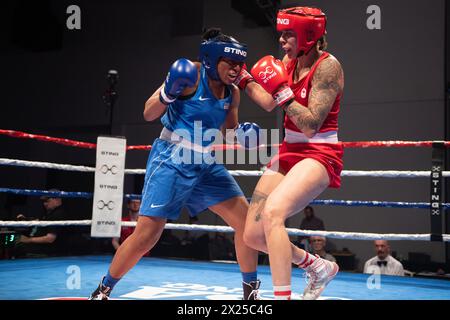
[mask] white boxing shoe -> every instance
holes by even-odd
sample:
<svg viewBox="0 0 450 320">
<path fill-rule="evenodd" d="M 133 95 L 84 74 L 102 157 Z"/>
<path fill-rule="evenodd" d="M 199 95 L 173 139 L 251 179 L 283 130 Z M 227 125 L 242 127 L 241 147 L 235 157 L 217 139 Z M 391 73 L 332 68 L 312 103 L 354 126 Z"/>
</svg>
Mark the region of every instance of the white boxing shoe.
<svg viewBox="0 0 450 320">
<path fill-rule="evenodd" d="M 303 294 L 303 300 L 316 300 L 321 294 L 329 282 L 335 277 L 339 270 L 339 268 L 337 264 L 321 258 L 317 256 L 317 259 L 310 265 L 304 269 L 308 278 L 307 282 L 308 282 Z"/>
</svg>

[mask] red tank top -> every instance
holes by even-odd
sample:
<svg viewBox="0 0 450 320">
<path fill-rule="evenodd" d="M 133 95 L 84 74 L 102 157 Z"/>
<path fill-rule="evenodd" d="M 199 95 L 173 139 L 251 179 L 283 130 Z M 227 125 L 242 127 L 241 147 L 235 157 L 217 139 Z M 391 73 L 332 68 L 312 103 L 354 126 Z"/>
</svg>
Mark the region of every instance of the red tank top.
<svg viewBox="0 0 450 320">
<path fill-rule="evenodd" d="M 298 59 L 291 60 L 286 67 L 289 75 L 289 85 L 293 91 L 295 96 L 295 100 L 304 106 L 308 108 L 308 99 L 311 88 L 311 84 L 314 73 L 320 62 L 329 56 L 330 53 L 324 52 L 314 64 L 309 72 L 306 76 L 296 83 L 293 83 L 294 72 L 297 64 Z M 318 132 L 338 131 L 338 117 L 340 106 L 341 94 L 338 94 L 327 117 Z M 286 114 L 284 123 L 284 127 L 293 131 L 302 132 L 292 121 Z"/>
</svg>

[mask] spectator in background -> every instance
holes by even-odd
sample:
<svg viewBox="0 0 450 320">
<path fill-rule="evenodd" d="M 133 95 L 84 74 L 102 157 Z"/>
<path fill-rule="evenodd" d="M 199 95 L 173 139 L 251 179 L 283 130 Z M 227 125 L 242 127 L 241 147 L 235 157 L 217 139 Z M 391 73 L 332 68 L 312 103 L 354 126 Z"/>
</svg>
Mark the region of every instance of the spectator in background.
<svg viewBox="0 0 450 320">
<path fill-rule="evenodd" d="M 390 255 L 390 246 L 386 240 L 376 240 L 374 241 L 376 256 L 366 261 L 364 268 L 364 273 L 370 273 L 368 274 L 376 273 L 388 275 L 404 276 L 404 272 L 403 265 L 397 260 Z"/>
<path fill-rule="evenodd" d="M 141 203 L 141 199 L 130 199 L 129 197 L 127 204 L 127 215 L 122 218 L 122 222 L 129 222 L 127 221 L 136 222 L 139 215 L 139 210 Z M 122 226 L 121 230 L 121 234 L 119 238 L 112 238 L 112 245 L 116 251 L 122 243 L 133 233 L 135 227 L 130 227 Z M 143 256 L 148 256 L 150 252 L 148 252 Z"/>
<path fill-rule="evenodd" d="M 319 218 L 315 216 L 314 210 L 311 206 L 307 206 L 303 211 L 305 216 L 302 220 L 300 225 L 300 229 L 309 230 L 325 230 L 324 222 Z"/>
<path fill-rule="evenodd" d="M 180 256 L 181 246 L 180 239 L 173 233 L 171 229 L 164 229 L 161 236 L 159 242 L 155 246 L 152 252 L 152 256 L 172 257 L 176 257 Z M 168 220 L 168 223 L 172 223 L 172 221 Z"/>
<path fill-rule="evenodd" d="M 192 241 L 187 244 L 184 242 L 184 238 L 180 239 L 177 235 L 175 235 L 172 229 L 165 228 L 162 232 L 161 236 L 157 244 L 153 248 L 150 254 L 150 250 L 145 256 L 160 257 L 164 257 L 189 258 L 192 251 L 192 243 L 196 240 L 192 237 Z M 167 223 L 171 224 L 174 220 L 167 219 Z M 189 234 L 189 231 L 184 231 L 188 234 Z"/>
<path fill-rule="evenodd" d="M 336 262 L 336 260 L 334 256 L 326 252 L 325 248 L 326 246 L 326 238 L 321 236 L 312 236 L 308 239 L 311 247 L 311 251 L 310 252 L 316 255 L 318 255 L 322 258 L 332 262 Z"/>
<path fill-rule="evenodd" d="M 209 244 L 210 258 L 212 260 L 229 260 L 236 261 L 234 246 L 232 242 L 227 238 L 225 234 L 218 232 L 216 232 L 214 237 Z"/>
<path fill-rule="evenodd" d="M 307 206 L 303 211 L 304 215 L 304 217 L 301 222 L 300 227 L 301 230 L 325 230 L 324 222 L 319 218 L 315 216 L 314 210 L 311 206 Z M 305 236 L 300 236 L 297 238 L 297 242 L 299 246 L 304 248 L 304 250 L 308 251 L 312 251 L 311 250 L 310 244 L 308 240 L 309 238 Z"/>
<path fill-rule="evenodd" d="M 192 232 L 185 230 L 183 235 L 181 239 L 180 240 L 180 257 L 187 258 L 193 257 L 195 255 L 194 248 L 193 246 L 196 240 Z M 197 216 L 193 216 L 193 217 L 189 216 L 189 224 L 194 224 L 198 223 L 199 220 Z"/>
<path fill-rule="evenodd" d="M 43 227 L 35 226 L 20 236 L 17 242 L 15 253 L 16 257 L 38 256 L 45 256 L 63 254 L 68 248 L 64 245 L 70 245 L 64 242 L 64 231 L 61 227 L 55 226 Z M 42 196 L 41 198 L 45 211 L 40 219 L 28 218 L 22 214 L 16 216 L 16 220 L 30 220 L 55 221 L 66 220 L 66 214 L 60 197 Z M 49 192 L 61 192 L 57 189 L 50 189 Z"/>
</svg>

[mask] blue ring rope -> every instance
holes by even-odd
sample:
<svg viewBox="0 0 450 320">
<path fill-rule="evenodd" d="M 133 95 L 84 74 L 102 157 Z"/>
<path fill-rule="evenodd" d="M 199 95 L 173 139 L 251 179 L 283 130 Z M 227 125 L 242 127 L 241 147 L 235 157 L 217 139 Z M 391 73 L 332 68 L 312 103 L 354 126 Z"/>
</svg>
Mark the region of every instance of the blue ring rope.
<svg viewBox="0 0 450 320">
<path fill-rule="evenodd" d="M 55 191 L 36 190 L 24 189 L 18 189 L 4 188 L 0 188 L 0 193 L 9 193 L 18 195 L 39 196 L 55 197 L 66 198 L 91 198 L 93 197 L 93 193 L 83 192 L 77 192 Z"/>
<path fill-rule="evenodd" d="M 362 207 L 377 207 L 400 208 L 408 208 L 429 209 L 431 204 L 424 202 L 401 202 L 379 201 L 336 200 L 315 200 L 310 203 L 313 205 L 328 205 L 339 206 Z M 66 198 L 86 198 L 88 199 L 93 198 L 93 193 L 85 192 L 48 191 L 42 190 L 17 189 L 5 188 L 0 188 L 0 193 L 9 193 L 18 195 L 39 196 L 57 197 Z M 141 195 L 135 194 L 125 194 L 125 199 L 141 199 Z M 442 208 L 445 210 L 450 208 L 450 203 L 442 203 Z M 249 202 L 250 198 L 248 198 Z"/>
</svg>

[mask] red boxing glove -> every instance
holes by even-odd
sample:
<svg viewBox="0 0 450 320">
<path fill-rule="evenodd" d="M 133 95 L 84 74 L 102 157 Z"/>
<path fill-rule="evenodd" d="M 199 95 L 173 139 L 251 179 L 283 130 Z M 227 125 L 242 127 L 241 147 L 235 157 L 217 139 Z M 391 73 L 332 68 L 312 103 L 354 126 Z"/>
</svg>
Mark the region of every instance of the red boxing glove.
<svg viewBox="0 0 450 320">
<path fill-rule="evenodd" d="M 251 74 L 253 75 L 255 81 L 263 87 L 266 91 L 272 95 L 278 106 L 282 106 L 288 102 L 292 101 L 295 96 L 288 84 L 288 75 L 284 65 L 281 60 L 275 59 L 273 56 L 269 55 L 262 58 L 255 64 L 251 70 Z"/>
<path fill-rule="evenodd" d="M 242 67 L 240 72 L 236 79 L 235 78 L 234 84 L 239 87 L 240 90 L 245 90 L 246 87 L 249 82 L 255 81 L 251 74 L 247 71 L 247 68 L 245 63 Z"/>
</svg>

